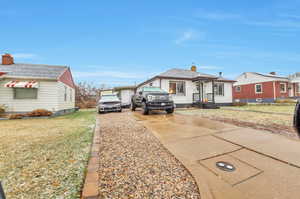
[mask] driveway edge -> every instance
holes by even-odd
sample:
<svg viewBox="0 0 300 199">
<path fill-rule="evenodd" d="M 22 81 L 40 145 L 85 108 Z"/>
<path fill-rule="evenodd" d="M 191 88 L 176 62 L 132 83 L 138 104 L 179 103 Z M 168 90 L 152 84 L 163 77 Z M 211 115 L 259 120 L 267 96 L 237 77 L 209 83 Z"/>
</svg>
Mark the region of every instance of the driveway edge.
<svg viewBox="0 0 300 199">
<path fill-rule="evenodd" d="M 96 116 L 96 125 L 94 129 L 94 134 L 90 157 L 88 163 L 86 175 L 81 198 L 84 199 L 97 199 L 99 196 L 98 184 L 99 178 L 98 173 L 99 167 L 99 163 L 100 157 L 99 159 L 100 143 L 100 128 L 99 121 Z"/>
</svg>

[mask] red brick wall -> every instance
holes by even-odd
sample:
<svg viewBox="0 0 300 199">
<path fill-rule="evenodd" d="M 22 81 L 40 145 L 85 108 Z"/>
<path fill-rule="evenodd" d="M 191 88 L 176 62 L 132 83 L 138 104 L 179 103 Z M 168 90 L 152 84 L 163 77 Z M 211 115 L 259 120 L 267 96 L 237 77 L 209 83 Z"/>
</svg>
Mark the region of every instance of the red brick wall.
<svg viewBox="0 0 300 199">
<path fill-rule="evenodd" d="M 234 85 L 233 92 L 233 98 L 236 99 L 247 99 L 266 98 L 274 98 L 273 83 L 274 82 L 264 82 L 259 84 L 262 84 L 262 88 L 263 92 L 261 93 L 255 93 L 255 85 L 257 84 L 253 84 L 241 85 L 241 92 L 236 92 L 235 86 Z"/>
<path fill-rule="evenodd" d="M 73 78 L 70 70 L 69 68 L 59 77 L 59 81 L 60 81 L 73 88 L 75 88 L 75 84 L 73 80 Z"/>
<path fill-rule="evenodd" d="M 276 98 L 288 98 L 289 96 L 288 83 L 286 82 L 275 82 L 276 88 Z M 286 85 L 286 91 L 285 93 L 281 93 L 280 90 L 280 83 L 285 83 Z"/>
</svg>

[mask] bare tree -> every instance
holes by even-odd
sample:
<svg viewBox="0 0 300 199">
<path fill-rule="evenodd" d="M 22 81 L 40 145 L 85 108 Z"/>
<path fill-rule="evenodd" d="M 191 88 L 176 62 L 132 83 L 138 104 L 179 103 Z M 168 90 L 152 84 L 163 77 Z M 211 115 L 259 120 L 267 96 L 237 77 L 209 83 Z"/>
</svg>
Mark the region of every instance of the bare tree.
<svg viewBox="0 0 300 199">
<path fill-rule="evenodd" d="M 109 87 L 105 84 L 102 84 L 98 87 L 94 86 L 92 83 L 84 82 L 79 82 L 76 86 L 76 106 L 80 108 L 92 108 L 96 106 L 96 102 L 97 102 L 100 96 L 101 90 L 108 88 Z"/>
</svg>

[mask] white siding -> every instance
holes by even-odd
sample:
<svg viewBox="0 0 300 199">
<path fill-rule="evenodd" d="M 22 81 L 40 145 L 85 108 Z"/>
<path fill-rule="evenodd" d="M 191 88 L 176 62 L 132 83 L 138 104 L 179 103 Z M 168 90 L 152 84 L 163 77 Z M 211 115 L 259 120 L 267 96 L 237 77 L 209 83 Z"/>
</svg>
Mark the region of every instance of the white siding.
<svg viewBox="0 0 300 199">
<path fill-rule="evenodd" d="M 13 97 L 14 93 L 13 92 L 13 88 L 7 88 L 3 85 L 11 80 L 3 80 L 1 81 L 0 82 L 0 104 L 4 104 L 8 107 L 7 111 L 12 112 L 26 112 L 31 111 L 37 109 L 46 109 L 50 111 L 57 111 L 58 109 L 57 96 L 57 85 L 58 83 L 54 81 L 40 81 L 39 83 L 38 94 L 38 98 L 36 99 L 14 99 Z"/>
<path fill-rule="evenodd" d="M 58 110 L 70 109 L 75 107 L 75 90 L 67 85 L 61 82 L 58 82 L 57 85 L 57 94 Z M 65 87 L 67 88 L 66 91 L 67 96 L 65 101 Z M 72 93 L 72 94 L 69 93 L 73 92 Z M 71 97 L 73 98 L 71 99 L 70 97 Z M 69 95 L 73 95 L 71 96 Z"/>
<path fill-rule="evenodd" d="M 173 99 L 175 104 L 192 104 L 193 102 L 193 93 L 197 93 L 196 88 L 195 82 L 194 84 L 191 80 L 186 80 L 162 79 L 161 82 L 161 88 L 167 92 L 169 92 L 169 82 L 172 81 L 181 81 L 185 82 L 185 96 L 172 95 Z"/>
<path fill-rule="evenodd" d="M 121 101 L 123 105 L 127 105 L 131 103 L 131 98 L 133 94 L 134 96 L 134 90 L 130 89 L 123 89 L 125 90 L 121 90 L 120 93 Z"/>
<path fill-rule="evenodd" d="M 223 82 L 224 84 L 224 96 L 215 95 L 215 103 L 231 103 L 233 102 L 232 89 L 233 84 L 229 82 Z M 204 91 L 207 93 L 212 93 L 212 84 L 213 83 L 209 82 L 205 84 L 204 85 Z M 220 83 L 222 83 L 221 81 Z"/>
</svg>

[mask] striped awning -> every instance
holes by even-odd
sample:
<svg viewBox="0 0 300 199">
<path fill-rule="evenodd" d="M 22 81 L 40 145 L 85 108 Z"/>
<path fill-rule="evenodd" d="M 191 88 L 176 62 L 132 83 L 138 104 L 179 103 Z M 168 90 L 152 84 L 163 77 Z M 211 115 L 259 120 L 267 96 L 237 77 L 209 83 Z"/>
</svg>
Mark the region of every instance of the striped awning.
<svg viewBox="0 0 300 199">
<path fill-rule="evenodd" d="M 38 86 L 38 82 L 34 81 L 9 81 L 11 82 L 7 82 L 4 86 L 4 87 L 15 88 L 38 88 L 39 84 Z"/>
</svg>

